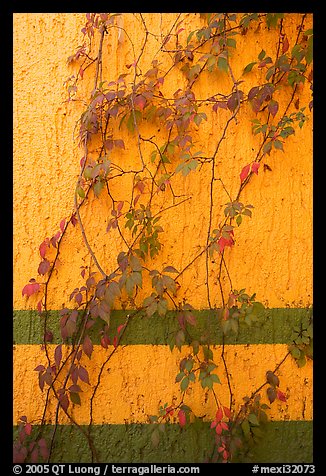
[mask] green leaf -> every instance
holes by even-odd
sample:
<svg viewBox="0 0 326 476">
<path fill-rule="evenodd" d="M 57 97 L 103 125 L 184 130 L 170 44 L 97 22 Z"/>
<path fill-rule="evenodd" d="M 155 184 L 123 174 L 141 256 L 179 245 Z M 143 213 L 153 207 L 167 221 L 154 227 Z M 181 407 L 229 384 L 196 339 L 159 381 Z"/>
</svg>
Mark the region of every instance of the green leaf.
<svg viewBox="0 0 326 476">
<path fill-rule="evenodd" d="M 258 56 L 258 58 L 261 62 L 262 61 L 266 54 L 265 50 L 262 49 Z"/>
<path fill-rule="evenodd" d="M 192 359 L 191 359 L 187 360 L 187 361 L 185 365 L 185 369 L 189 372 L 191 371 L 193 367 L 193 363 Z"/>
<path fill-rule="evenodd" d="M 221 382 L 218 376 L 219 375 L 213 374 L 211 374 L 211 380 L 216 383 L 221 384 Z"/>
<path fill-rule="evenodd" d="M 271 141 L 264 143 L 263 150 L 264 154 L 268 154 L 269 155 L 271 151 L 272 147 L 272 141 Z"/>
<path fill-rule="evenodd" d="M 152 163 L 154 162 L 156 158 L 157 152 L 156 150 L 153 150 L 150 156 L 150 159 Z"/>
<path fill-rule="evenodd" d="M 96 182 L 93 188 L 94 193 L 97 198 L 98 198 L 104 186 L 104 181 L 100 180 Z"/>
<path fill-rule="evenodd" d="M 213 370 L 217 368 L 217 366 L 214 362 L 210 362 L 207 366 L 207 372 L 209 373 L 213 371 Z"/>
<path fill-rule="evenodd" d="M 164 299 L 160 299 L 160 300 L 157 304 L 157 311 L 160 316 L 164 316 L 166 314 L 167 310 L 167 301 L 163 298 Z"/>
<path fill-rule="evenodd" d="M 175 273 L 178 274 L 179 272 L 172 266 L 166 266 L 163 270 L 163 272 Z"/>
<path fill-rule="evenodd" d="M 277 139 L 273 141 L 273 144 L 276 149 L 284 151 L 282 150 L 284 150 L 283 147 L 283 143 L 279 140 Z"/>
<path fill-rule="evenodd" d="M 142 266 L 139 259 L 134 255 L 131 255 L 130 258 L 130 262 L 129 260 L 131 270 L 134 271 L 141 272 L 142 270 Z"/>
<path fill-rule="evenodd" d="M 196 380 L 196 378 L 194 372 L 190 372 L 188 376 L 190 381 L 193 382 L 197 381 Z"/>
<path fill-rule="evenodd" d="M 236 40 L 233 38 L 228 38 L 226 44 L 227 42 L 227 46 L 234 48 L 236 48 Z"/>
<path fill-rule="evenodd" d="M 257 417 L 256 414 L 252 413 L 250 413 L 248 417 L 248 421 L 249 421 L 251 425 L 255 426 L 259 426 L 259 422 Z"/>
<path fill-rule="evenodd" d="M 280 135 L 282 138 L 286 138 L 290 135 L 294 134 L 295 132 L 294 128 L 290 126 L 285 127 L 280 133 Z"/>
<path fill-rule="evenodd" d="M 183 392 L 188 388 L 189 382 L 189 377 L 185 377 L 181 382 L 180 387 L 181 387 L 181 391 Z"/>
<path fill-rule="evenodd" d="M 241 428 L 243 432 L 246 439 L 249 439 L 250 435 L 250 425 L 247 419 L 245 419 L 241 424 Z"/>
<path fill-rule="evenodd" d="M 120 129 L 127 115 L 127 114 L 128 113 L 124 114 L 120 121 L 119 126 L 118 125 L 119 129 Z"/>
<path fill-rule="evenodd" d="M 85 194 L 84 190 L 81 186 L 77 186 L 76 191 L 79 196 L 83 199 L 85 198 Z"/>
<path fill-rule="evenodd" d="M 187 46 L 188 45 L 192 37 L 196 31 L 194 30 L 195 31 L 191 31 L 188 36 L 186 42 L 187 42 Z"/>
<path fill-rule="evenodd" d="M 136 285 L 141 288 L 142 286 L 142 274 L 140 272 L 136 271 L 131 274 L 133 281 L 135 287 Z"/>
<path fill-rule="evenodd" d="M 296 361 L 299 368 L 301 368 L 305 366 L 306 364 L 306 358 L 304 354 L 302 354 L 302 355 L 299 360 L 298 358 Z"/>
<path fill-rule="evenodd" d="M 206 65 L 206 66 L 210 72 L 213 70 L 216 64 L 216 57 L 213 55 L 211 55 L 208 59 Z"/>
<path fill-rule="evenodd" d="M 133 293 L 134 287 L 134 283 L 133 276 L 131 275 L 129 275 L 126 280 L 125 285 L 126 291 L 129 296 L 131 296 Z"/>
<path fill-rule="evenodd" d="M 225 57 L 219 56 L 218 58 L 217 65 L 220 70 L 223 71 L 227 72 L 228 70 L 228 63 Z"/>
<path fill-rule="evenodd" d="M 244 67 L 243 74 L 247 74 L 247 73 L 251 72 L 251 71 L 253 67 L 253 66 L 257 64 L 257 62 L 251 62 L 253 63 L 249 63 L 245 68 Z"/>
<path fill-rule="evenodd" d="M 206 361 L 214 359 L 213 358 L 213 352 L 209 347 L 205 346 L 204 348 L 203 346 L 204 357 Z"/>
<path fill-rule="evenodd" d="M 275 72 L 276 68 L 275 70 L 275 66 L 270 66 L 272 67 L 268 68 L 266 75 L 266 80 L 269 81 L 272 76 Z"/>
<path fill-rule="evenodd" d="M 70 393 L 70 399 L 72 403 L 77 405 L 81 405 L 81 401 L 79 393 L 71 392 Z"/>
<path fill-rule="evenodd" d="M 196 355 L 198 354 L 200 345 L 199 346 L 199 342 L 196 340 L 194 340 L 191 344 L 193 348 L 193 354 Z"/>
<path fill-rule="evenodd" d="M 175 342 L 178 348 L 180 349 L 182 345 L 185 341 L 185 334 L 183 330 L 181 329 L 176 333 L 175 338 Z"/>
<path fill-rule="evenodd" d="M 185 374 L 182 370 L 181 372 L 177 374 L 175 381 L 176 383 L 181 382 L 181 381 L 185 376 Z"/>
</svg>

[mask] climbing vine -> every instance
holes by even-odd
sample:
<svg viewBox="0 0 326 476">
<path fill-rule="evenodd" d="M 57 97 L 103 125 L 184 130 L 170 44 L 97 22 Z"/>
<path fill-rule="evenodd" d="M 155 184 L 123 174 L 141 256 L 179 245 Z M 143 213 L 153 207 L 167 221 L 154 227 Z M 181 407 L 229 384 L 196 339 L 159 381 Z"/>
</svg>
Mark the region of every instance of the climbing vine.
<svg viewBox="0 0 326 476">
<path fill-rule="evenodd" d="M 243 189 L 254 187 L 256 174 L 272 172 L 269 155 L 285 153 L 287 140 L 309 120 L 312 103 L 302 104 L 301 94 L 302 88 L 312 88 L 312 29 L 306 28 L 307 14 L 296 15 L 296 35 L 288 31 L 287 13 L 229 13 L 177 14 L 166 33 L 159 35 L 150 31 L 145 14 L 134 14 L 134 20 L 142 29 L 142 37 L 136 42 L 123 24 L 124 14 L 87 13 L 80 44 L 68 59 L 68 66 L 73 72 L 66 81 L 67 103 L 72 106 L 83 104 L 83 109 L 74 131 L 81 153 L 72 214 L 63 218 L 52 237 L 46 237 L 39 247 L 40 260 L 37 279 L 31 278 L 22 291 L 22 295 L 34 302 L 43 325 L 45 361 L 35 368 L 40 390 L 46 397 L 41 421 L 29 422 L 26 416 L 21 416 L 14 448 L 14 462 L 51 461 L 61 411 L 81 432 L 89 444 L 91 462 L 99 462 L 99 456 L 92 437 L 94 401 L 104 372 L 113 356 L 123 344 L 126 331 L 135 317 L 141 315 L 157 320 L 172 312 L 178 329 L 168 337 L 171 350 L 177 348 L 180 352 L 179 370 L 175 378 L 180 390 L 178 399 L 158 406 L 158 414 L 147 416 L 153 427 L 151 444 L 157 446 L 167 423 L 176 423 L 182 428 L 194 421 L 196 416 L 187 399 L 187 390 L 196 384 L 213 397 L 216 410 L 211 426 L 213 446 L 207 462 L 231 462 L 239 460 L 264 437 L 264 426 L 268 419 L 268 410 L 275 400 L 285 402 L 287 398 L 277 374 L 284 362 L 292 356 L 301 367 L 312 354 L 312 325 L 309 319 L 293 330 L 293 343 L 275 368 L 266 370 L 266 379 L 251 395 L 243 395 L 242 405 L 235 401 L 225 348 L 225 338 L 239 333 L 239 328 L 262 325 L 264 307 L 251 288 L 234 289 L 228 258 L 242 229 L 255 212 L 254 205 L 243 201 Z M 194 174 L 202 175 L 207 197 L 200 243 L 194 242 L 195 252 L 188 261 L 168 262 L 161 269 L 156 263 L 159 255 L 168 256 L 165 218 L 175 211 L 175 221 L 193 198 L 192 194 L 184 194 L 180 183 L 191 180 Z M 52 349 L 53 334 L 49 327 L 49 295 L 53 276 L 60 275 L 59 261 L 62 244 L 71 228 L 79 228 L 90 258 L 90 264 L 81 266 L 82 286 L 71 289 L 68 300 L 60 311 L 59 327 L 62 342 Z M 216 325 L 222 332 L 222 346 L 214 346 L 206 330 L 198 337 L 196 313 L 192 302 L 183 288 L 183 277 L 198 264 L 205 269 L 204 282 L 207 306 Z M 83 216 L 86 209 L 93 206 L 97 199 L 109 213 L 99 225 L 120 245 L 114 268 L 109 269 L 91 240 Z M 221 152 L 228 135 L 242 127 L 252 136 L 252 156 L 245 159 L 235 156 L 239 168 L 231 186 L 220 174 L 220 162 L 226 159 Z M 277 41 L 272 51 L 261 50 L 240 72 L 235 66 L 238 44 L 253 31 L 260 37 L 260 32 L 274 32 Z M 118 46 L 125 41 L 131 51 L 132 61 L 124 65 L 113 80 L 110 71 L 110 56 L 104 52 L 115 37 Z M 106 356 L 97 374 L 89 375 L 85 361 L 92 359 L 94 328 Z M 89 387 L 89 424 L 86 428 L 78 424 L 74 416 L 85 400 L 85 385 Z M 128 310 L 124 322 L 116 328 L 111 326 L 112 311 L 122 308 Z M 87 75 L 93 78 L 93 89 L 85 93 L 82 82 Z M 200 84 L 211 83 L 210 96 L 200 97 Z M 55 423 L 50 437 L 43 432 L 52 417 Z M 149 61 L 148 44 L 151 39 L 157 47 Z M 228 400 L 220 398 L 220 386 L 228 387 Z M 197 28 L 193 30 L 186 18 L 190 15 L 196 18 Z M 206 124 L 215 124 L 213 134 L 208 138 Z M 132 150 L 132 161 L 120 159 Z M 263 402 L 266 395 L 270 405 Z"/>
</svg>

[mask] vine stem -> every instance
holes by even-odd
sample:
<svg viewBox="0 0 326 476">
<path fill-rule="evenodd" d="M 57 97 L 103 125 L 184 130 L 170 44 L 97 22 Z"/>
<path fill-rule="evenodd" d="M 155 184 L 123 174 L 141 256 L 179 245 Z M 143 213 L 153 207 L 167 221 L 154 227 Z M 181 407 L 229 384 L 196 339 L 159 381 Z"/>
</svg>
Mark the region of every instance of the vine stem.
<svg viewBox="0 0 326 476">
<path fill-rule="evenodd" d="M 255 389 L 251 394 L 248 401 L 241 407 L 236 416 L 234 420 L 234 424 L 236 424 L 240 417 L 241 413 L 243 413 L 243 408 L 246 409 L 255 396 L 266 386 L 269 384 L 266 380 L 265 382 Z M 273 371 L 274 375 L 277 372 L 291 354 L 289 350 L 282 359 L 276 366 Z"/>
<path fill-rule="evenodd" d="M 77 199 L 77 187 L 79 186 L 81 179 L 86 163 L 88 153 L 87 144 L 87 135 L 84 140 L 84 161 L 80 171 L 74 196 L 74 200 L 75 210 L 78 221 L 80 227 L 84 242 L 97 268 L 101 274 L 104 278 L 107 276 L 105 272 L 99 263 L 96 256 L 91 247 L 88 241 L 83 224 L 79 210 Z"/>
</svg>

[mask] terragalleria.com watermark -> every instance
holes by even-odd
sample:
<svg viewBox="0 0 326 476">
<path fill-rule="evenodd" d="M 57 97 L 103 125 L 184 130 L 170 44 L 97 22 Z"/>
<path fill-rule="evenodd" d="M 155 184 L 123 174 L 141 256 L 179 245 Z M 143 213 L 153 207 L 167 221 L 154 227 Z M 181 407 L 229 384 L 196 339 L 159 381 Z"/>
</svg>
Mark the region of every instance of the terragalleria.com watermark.
<svg viewBox="0 0 326 476">
<path fill-rule="evenodd" d="M 148 474 L 164 475 L 171 474 L 188 474 L 195 475 L 200 473 L 200 468 L 196 466 L 188 466 L 164 464 L 133 465 L 110 464 L 100 465 L 89 465 L 55 464 L 48 464 L 40 465 L 42 464 L 28 465 L 13 465 L 13 474 L 17 475 L 24 474 L 46 474 L 58 476 L 65 475 L 74 475 L 91 474 L 96 476 L 121 475 L 133 475 L 142 476 Z"/>
</svg>

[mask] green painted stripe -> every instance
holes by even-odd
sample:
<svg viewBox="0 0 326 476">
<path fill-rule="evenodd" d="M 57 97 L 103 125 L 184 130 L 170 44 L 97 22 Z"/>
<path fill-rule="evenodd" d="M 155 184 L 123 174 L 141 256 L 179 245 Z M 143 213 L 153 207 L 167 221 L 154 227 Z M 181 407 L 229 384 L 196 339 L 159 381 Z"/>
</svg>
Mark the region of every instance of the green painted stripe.
<svg viewBox="0 0 326 476">
<path fill-rule="evenodd" d="M 158 446 L 154 448 L 151 442 L 151 434 L 154 428 L 153 424 L 102 425 L 92 426 L 91 435 L 99 456 L 100 462 L 121 463 L 203 463 L 212 450 L 214 443 L 214 434 L 207 423 L 199 421 L 182 429 L 177 425 L 167 424 Z M 266 425 L 263 439 L 250 450 L 251 454 L 244 455 L 236 462 L 271 463 L 310 463 L 313 459 L 312 438 L 313 431 L 312 422 L 304 421 L 273 421 Z M 91 455 L 86 439 L 76 427 L 68 425 L 64 426 L 58 425 L 56 434 L 51 462 L 56 463 L 91 463 Z M 51 438 L 54 426 L 47 426 L 44 431 L 44 436 Z M 87 431 L 88 427 L 82 427 Z"/>
<path fill-rule="evenodd" d="M 244 324 L 240 326 L 238 336 L 234 334 L 226 337 L 225 344 L 271 344 L 275 343 L 286 344 L 291 342 L 291 335 L 293 326 L 298 325 L 303 318 L 311 316 L 313 309 L 301 308 L 273 308 L 263 310 L 258 324 L 249 327 Z M 130 320 L 123 336 L 122 344 L 132 344 L 163 345 L 168 344 L 173 340 L 178 327 L 178 322 L 173 312 L 168 312 L 166 316 L 162 317 L 154 315 L 150 318 L 144 315 L 137 315 Z M 36 311 L 22 310 L 15 310 L 14 315 L 13 327 L 15 344 L 40 344 L 43 340 L 43 334 L 44 318 L 40 318 Z M 188 326 L 193 339 L 199 339 L 205 332 L 209 337 L 211 344 L 222 344 L 222 332 L 216 314 L 210 310 L 198 310 L 193 312 L 196 316 L 197 322 L 195 327 Z M 48 315 L 48 327 L 53 333 L 53 344 L 62 342 L 59 329 L 59 311 L 50 311 Z M 128 311 L 112 311 L 110 327 L 110 331 L 113 336 L 118 326 L 125 322 L 125 317 Z M 99 342 L 99 331 L 105 322 L 99 319 L 89 332 L 95 345 Z"/>
</svg>

